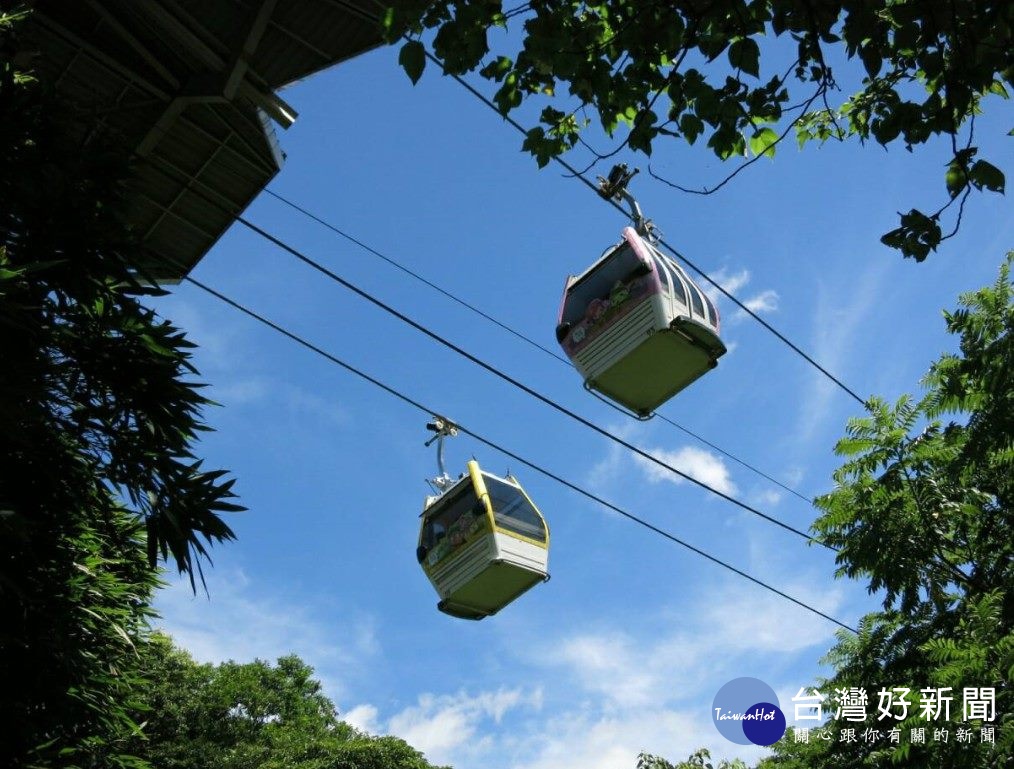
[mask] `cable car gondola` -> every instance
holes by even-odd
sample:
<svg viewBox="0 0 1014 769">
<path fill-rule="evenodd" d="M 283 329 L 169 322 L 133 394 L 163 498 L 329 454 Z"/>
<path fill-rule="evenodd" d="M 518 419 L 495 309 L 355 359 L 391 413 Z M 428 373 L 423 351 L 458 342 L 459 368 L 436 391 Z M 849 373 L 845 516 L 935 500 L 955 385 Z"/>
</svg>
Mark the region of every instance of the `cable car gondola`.
<svg viewBox="0 0 1014 769">
<path fill-rule="evenodd" d="M 624 187 L 634 173 L 619 165 L 602 184 L 602 196 L 625 200 L 632 206 L 635 227 L 624 228 L 621 240 L 581 275 L 568 277 L 558 319 L 557 340 L 585 381 L 585 387 L 615 401 L 642 418 L 649 418 L 656 408 L 716 366 L 718 359 L 727 351 L 719 336 L 720 317 L 714 304 L 678 264 L 655 248 L 651 222 L 643 218 L 637 202 Z"/>
<path fill-rule="evenodd" d="M 421 518 L 417 559 L 440 597 L 439 610 L 454 617 L 478 620 L 495 614 L 538 583 L 548 580 L 549 531 L 544 518 L 516 479 L 509 475 L 500 477 L 482 470 L 474 459 L 467 463 L 467 471 L 455 481 L 444 473 L 442 454 L 442 438 L 456 433 L 454 426 L 438 417 L 428 427 L 438 434 L 432 440 L 438 440 L 438 459 L 441 475 L 431 482 L 438 494 L 426 498 Z"/>
</svg>

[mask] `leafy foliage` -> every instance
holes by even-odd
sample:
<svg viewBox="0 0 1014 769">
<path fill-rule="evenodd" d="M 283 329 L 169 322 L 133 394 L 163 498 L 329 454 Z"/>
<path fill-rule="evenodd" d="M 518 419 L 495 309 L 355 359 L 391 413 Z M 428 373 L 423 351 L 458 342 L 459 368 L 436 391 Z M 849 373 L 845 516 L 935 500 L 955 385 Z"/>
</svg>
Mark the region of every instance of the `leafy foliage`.
<svg viewBox="0 0 1014 769">
<path fill-rule="evenodd" d="M 145 563 L 142 526 L 98 488 L 89 498 L 64 499 L 61 493 L 50 494 L 45 501 L 54 504 L 79 504 L 83 508 L 60 507 L 65 517 L 55 520 L 23 520 L 4 511 L 0 516 L 0 555 L 4 568 L 0 585 L 0 722 L 0 753 L 8 767 L 88 766 L 131 767 L 137 764 L 125 746 L 138 727 L 129 713 L 137 691 L 148 683 L 137 669 L 136 646 L 143 644 L 151 611 L 149 604 L 158 577 Z M 67 485 L 86 485 L 88 478 L 70 477 Z"/>
<path fill-rule="evenodd" d="M 651 754 L 641 753 L 638 758 L 637 769 L 716 769 L 710 760 L 710 753 L 707 749 L 701 748 L 696 751 L 685 761 L 673 764 L 663 758 Z M 717 769 L 747 769 L 747 765 L 738 758 L 731 761 L 722 760 L 718 765 Z"/>
<path fill-rule="evenodd" d="M 900 143 L 910 150 L 937 135 L 951 139 L 953 154 L 945 176 L 947 202 L 930 214 L 912 208 L 882 242 L 921 261 L 944 240 L 940 216 L 957 200 L 961 208 L 972 189 L 1004 192 L 1003 171 L 977 155 L 969 125 L 989 96 L 1005 100 L 1014 77 L 1014 5 L 993 0 L 954 0 L 945 4 L 920 2 L 800 2 L 796 0 L 672 0 L 529 0 L 506 12 L 499 0 L 400 0 L 387 10 L 383 22 L 389 42 L 404 40 L 400 62 L 415 83 L 426 65 L 419 38 L 432 30 L 432 47 L 447 73 L 460 75 L 473 70 L 497 85 L 494 101 L 504 115 L 531 101 L 551 104 L 542 111 L 540 126 L 529 131 L 523 146 L 543 165 L 576 145 L 589 121 L 576 119 L 590 109 L 608 135 L 625 132 L 623 143 L 605 158 L 625 147 L 651 155 L 662 140 L 681 139 L 692 145 L 701 137 L 718 158 L 773 156 L 777 142 L 793 131 L 800 144 L 852 137 L 885 145 Z M 833 106 L 830 99 L 840 86 L 830 63 L 842 57 L 858 64 L 847 73 L 860 83 L 854 94 Z M 506 50 L 512 35 L 492 49 L 490 31 L 520 27 L 520 50 Z"/>
<path fill-rule="evenodd" d="M 91 144 L 85 152 L 67 138 L 70 118 L 16 64 L 15 16 L 0 14 L 0 291 L 0 587 L 0 750 L 5 766 L 110 766 L 134 763 L 121 747 L 136 727 L 129 714 L 131 699 L 144 678 L 136 669 L 136 647 L 144 643 L 159 554 L 193 577 L 208 543 L 233 537 L 217 513 L 241 509 L 232 503 L 231 481 L 201 469 L 190 448 L 201 426 L 199 411 L 207 402 L 187 378 L 194 374 L 184 334 L 140 305 L 137 297 L 151 294 L 132 269 L 137 249 L 121 216 L 127 171 L 120 154 Z"/>
<path fill-rule="evenodd" d="M 945 315 L 949 331 L 960 338 L 960 355 L 947 354 L 934 363 L 924 381 L 928 392 L 918 401 L 906 395 L 893 406 L 873 400 L 870 416 L 853 420 L 836 450 L 848 460 L 835 475 L 836 489 L 816 502 L 823 513 L 814 526 L 825 541 L 840 548 L 838 574 L 869 579 L 870 591 L 883 591 L 883 610 L 864 617 L 857 636 L 842 634 L 828 658 L 836 673 L 817 687 L 826 694 L 854 687 L 905 687 L 911 690 L 913 706 L 904 719 L 893 723 L 907 735 L 910 728 L 941 726 L 919 708 L 919 689 L 950 687 L 955 694 L 956 720 L 962 720 L 960 700 L 965 688 L 989 687 L 995 690 L 995 745 L 975 739 L 972 744 L 937 742 L 893 745 L 813 741 L 795 746 L 788 738 L 776 747 L 776 756 L 760 767 L 824 767 L 867 764 L 876 765 L 971 767 L 1008 766 L 1014 759 L 1014 532 L 1014 288 L 1010 283 L 1011 252 L 995 285 L 961 297 L 962 308 Z M 832 732 L 853 723 L 831 721 Z M 868 692 L 875 707 L 878 690 Z M 962 421 L 942 422 L 946 414 Z"/>
<path fill-rule="evenodd" d="M 174 326 L 140 304 L 137 297 L 164 293 L 143 283 L 134 268 L 137 247 L 122 217 L 127 169 L 119 151 L 90 145 L 86 153 L 69 141 L 61 128 L 73 119 L 32 85 L 16 81 L 12 55 L 0 68 L 0 161 L 5 170 L 0 190 L 0 244 L 4 249 L 0 271 L 0 322 L 7 331 L 2 340 L 5 365 L 0 377 L 4 407 L 0 420 L 3 437 L 10 442 L 4 482 L 21 488 L 59 486 L 65 469 L 54 455 L 61 454 L 71 463 L 81 463 L 108 492 L 118 495 L 146 522 L 149 563 L 171 555 L 181 571 L 193 575 L 205 550 L 203 542 L 230 539 L 233 534 L 217 513 L 242 510 L 230 502 L 232 481 L 222 481 L 223 471 L 204 472 L 189 447 L 204 427 L 198 414 L 209 402 L 188 377 L 196 372 L 189 360 L 192 346 Z M 17 506 L 10 508 L 15 518 L 24 514 Z"/>
<path fill-rule="evenodd" d="M 146 719 L 145 740 L 138 739 L 132 748 L 159 769 L 202 769 L 211 766 L 223 769 L 434 769 L 419 753 L 398 738 L 366 736 L 338 719 L 333 703 L 322 694 L 320 683 L 312 677 L 313 670 L 295 656 L 281 657 L 274 666 L 260 660 L 250 663 L 196 664 L 186 653 L 174 648 L 168 637 L 158 635 L 144 651 L 144 670 L 155 683 L 145 692 L 138 717 Z"/>
</svg>

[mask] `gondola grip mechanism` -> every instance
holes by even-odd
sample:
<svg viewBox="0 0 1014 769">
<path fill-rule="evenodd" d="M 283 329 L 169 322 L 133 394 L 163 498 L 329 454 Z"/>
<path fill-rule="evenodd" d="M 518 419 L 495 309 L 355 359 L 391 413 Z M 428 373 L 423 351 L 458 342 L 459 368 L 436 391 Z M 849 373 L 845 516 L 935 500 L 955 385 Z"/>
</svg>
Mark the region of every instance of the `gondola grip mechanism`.
<svg viewBox="0 0 1014 769">
<path fill-rule="evenodd" d="M 637 201 L 627 189 L 627 184 L 639 171 L 638 167 L 630 170 L 626 164 L 617 164 L 611 169 L 608 178 L 598 177 L 599 183 L 599 193 L 602 198 L 619 202 L 625 202 L 631 207 L 631 218 L 639 235 L 646 238 L 652 243 L 657 242 L 658 237 L 653 223 L 644 216 Z"/>
<path fill-rule="evenodd" d="M 437 457 L 439 476 L 428 481 L 434 489 L 442 493 L 455 481 L 446 473 L 443 452 L 443 441 L 445 437 L 453 437 L 457 435 L 458 429 L 454 423 L 442 417 L 434 415 L 433 420 L 426 424 L 427 429 L 436 434 L 423 445 L 429 446 L 437 441 Z"/>
</svg>

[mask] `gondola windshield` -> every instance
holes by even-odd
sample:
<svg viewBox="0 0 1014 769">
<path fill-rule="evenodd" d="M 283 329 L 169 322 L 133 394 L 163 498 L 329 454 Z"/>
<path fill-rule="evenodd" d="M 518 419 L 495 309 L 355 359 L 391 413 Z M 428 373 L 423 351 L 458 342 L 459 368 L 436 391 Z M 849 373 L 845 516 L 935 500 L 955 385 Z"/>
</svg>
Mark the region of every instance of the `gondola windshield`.
<svg viewBox="0 0 1014 769">
<path fill-rule="evenodd" d="M 632 277 L 645 272 L 649 269 L 634 252 L 630 245 L 624 242 L 609 255 L 606 260 L 577 281 L 568 291 L 562 321 L 570 327 L 579 323 L 596 300 L 608 304 L 611 292 L 616 285 L 628 283 Z"/>
<path fill-rule="evenodd" d="M 483 477 L 493 508 L 496 527 L 522 536 L 543 544 L 548 539 L 545 525 L 532 504 L 520 489 L 484 472 Z"/>
</svg>

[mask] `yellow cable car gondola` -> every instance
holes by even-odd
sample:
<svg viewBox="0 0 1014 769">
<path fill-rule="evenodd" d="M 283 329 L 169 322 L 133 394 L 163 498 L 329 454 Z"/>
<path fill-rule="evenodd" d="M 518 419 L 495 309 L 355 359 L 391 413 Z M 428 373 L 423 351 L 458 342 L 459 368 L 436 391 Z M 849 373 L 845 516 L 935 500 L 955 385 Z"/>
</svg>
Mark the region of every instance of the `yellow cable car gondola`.
<svg viewBox="0 0 1014 769">
<path fill-rule="evenodd" d="M 440 598 L 437 609 L 451 616 L 477 620 L 495 614 L 533 586 L 548 579 L 549 530 L 542 515 L 515 478 L 497 476 L 482 470 L 474 459 L 467 463 L 467 471 L 455 481 L 445 474 L 442 457 L 442 438 L 456 433 L 454 426 L 437 417 L 428 427 L 437 433 L 438 453 L 441 475 L 431 482 L 438 494 L 426 498 L 421 520 L 417 558 Z"/>
<path fill-rule="evenodd" d="M 656 249 L 652 223 L 644 218 L 636 201 L 625 188 L 633 173 L 618 165 L 601 186 L 603 197 L 629 202 L 635 226 L 624 228 L 620 243 L 610 249 L 582 275 L 567 279 L 556 332 L 559 343 L 585 381 L 585 387 L 625 407 L 641 418 L 649 418 L 656 408 L 716 366 L 726 349 L 719 336 L 720 320 L 716 306 L 676 262 Z"/>
</svg>

